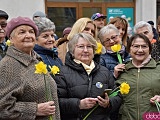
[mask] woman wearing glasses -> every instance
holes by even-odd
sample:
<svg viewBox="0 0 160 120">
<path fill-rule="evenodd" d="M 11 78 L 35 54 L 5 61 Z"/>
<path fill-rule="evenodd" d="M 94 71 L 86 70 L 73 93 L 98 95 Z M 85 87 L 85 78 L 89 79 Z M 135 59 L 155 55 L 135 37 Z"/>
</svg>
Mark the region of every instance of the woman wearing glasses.
<svg viewBox="0 0 160 120">
<path fill-rule="evenodd" d="M 107 93 L 103 94 L 105 89 L 113 89 L 114 85 L 114 81 L 113 77 L 110 73 L 107 68 L 96 63 L 93 59 L 97 46 L 96 41 L 91 35 L 84 33 L 78 33 L 80 34 L 75 34 L 71 40 L 69 41 L 68 46 L 69 51 L 66 56 L 66 60 L 65 65 L 61 67 L 60 74 L 57 74 L 55 77 L 57 83 L 58 91 L 59 102 L 60 106 L 61 118 L 63 120 L 81 120 L 97 105 L 95 104 L 99 104 L 99 106 L 92 114 L 88 116 L 87 120 L 109 120 L 109 115 L 111 110 L 115 111 L 119 107 L 121 102 L 121 98 L 118 96 L 109 99 Z"/>
<path fill-rule="evenodd" d="M 130 90 L 129 94 L 123 96 L 123 100 L 122 105 L 120 109 L 121 120 L 145 120 L 149 119 L 147 117 L 154 112 L 158 112 L 157 107 L 156 109 L 155 101 L 160 102 L 160 73 L 159 75 L 160 67 L 160 63 L 156 63 L 154 59 L 152 57 L 151 59 L 151 54 L 152 48 L 151 43 L 147 37 L 145 35 L 141 34 L 135 34 L 128 40 L 127 49 L 127 50 L 130 54 L 133 60 L 126 64 L 126 68 L 122 74 L 120 76 L 116 82 L 120 84 L 123 82 L 127 82 L 130 86 Z M 152 113 L 146 113 L 148 112 L 152 112 Z"/>
<path fill-rule="evenodd" d="M 110 24 L 106 26 L 101 29 L 98 35 L 99 38 L 101 42 L 105 48 L 106 49 L 106 53 L 101 55 L 100 62 L 100 64 L 108 68 L 113 74 L 115 78 L 117 78 L 120 72 L 124 70 L 125 68 L 125 64 L 123 63 L 127 63 L 125 62 L 130 61 L 130 56 L 126 51 L 124 45 L 121 45 L 121 50 L 119 52 L 121 56 L 123 64 L 120 64 L 117 57 L 117 53 L 112 51 L 111 48 L 111 46 L 118 44 L 121 44 L 121 40 L 118 29 L 114 26 L 114 25 Z"/>
</svg>

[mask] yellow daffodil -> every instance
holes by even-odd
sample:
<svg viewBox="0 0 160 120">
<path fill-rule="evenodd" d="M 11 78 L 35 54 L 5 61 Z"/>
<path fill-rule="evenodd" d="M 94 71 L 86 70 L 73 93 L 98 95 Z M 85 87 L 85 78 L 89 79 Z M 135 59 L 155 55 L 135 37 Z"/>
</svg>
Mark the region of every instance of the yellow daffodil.
<svg viewBox="0 0 160 120">
<path fill-rule="evenodd" d="M 54 75 L 59 73 L 60 71 L 58 67 L 56 66 L 51 66 L 53 67 L 49 66 L 50 69 L 52 74 Z"/>
<path fill-rule="evenodd" d="M 47 65 L 45 64 L 41 61 L 40 63 L 39 61 L 39 63 L 35 65 L 36 69 L 35 73 L 41 74 L 44 73 L 42 74 L 47 74 L 48 70 L 47 72 Z"/>
<path fill-rule="evenodd" d="M 95 53 L 97 54 L 101 54 L 102 50 L 102 44 L 98 42 L 97 43 L 97 48 Z"/>
<path fill-rule="evenodd" d="M 11 41 L 9 40 L 8 40 L 5 42 L 7 46 L 10 46 L 11 45 Z"/>
<path fill-rule="evenodd" d="M 121 45 L 120 44 L 116 44 L 112 46 L 111 45 L 111 50 L 114 52 L 119 52 L 121 49 Z"/>
<path fill-rule="evenodd" d="M 123 82 L 120 86 L 120 93 L 123 94 L 128 94 L 130 89 L 129 83 L 128 85 L 126 82 Z"/>
</svg>

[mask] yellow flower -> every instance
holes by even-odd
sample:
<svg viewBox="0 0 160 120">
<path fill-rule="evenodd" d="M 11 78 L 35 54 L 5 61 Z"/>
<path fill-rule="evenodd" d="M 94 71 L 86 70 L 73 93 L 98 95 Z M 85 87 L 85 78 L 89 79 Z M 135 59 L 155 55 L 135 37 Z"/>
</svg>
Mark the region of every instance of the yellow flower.
<svg viewBox="0 0 160 120">
<path fill-rule="evenodd" d="M 8 40 L 5 42 L 7 46 L 10 46 L 11 44 L 10 40 Z"/>
<path fill-rule="evenodd" d="M 47 72 L 47 65 L 45 64 L 41 61 L 40 63 L 39 61 L 39 63 L 35 65 L 36 69 L 35 73 L 41 74 L 44 73 L 42 74 L 47 74 L 48 70 Z"/>
<path fill-rule="evenodd" d="M 97 48 L 95 53 L 97 54 L 101 54 L 102 50 L 102 44 L 98 42 L 97 43 Z"/>
<path fill-rule="evenodd" d="M 126 82 L 123 82 L 120 86 L 120 93 L 123 94 L 128 94 L 130 89 L 129 83 L 128 85 Z"/>
<path fill-rule="evenodd" d="M 50 69 L 52 74 L 54 75 L 59 73 L 60 71 L 58 67 L 56 66 L 51 66 L 53 67 L 49 66 Z"/>
<path fill-rule="evenodd" d="M 116 44 L 113 46 L 111 46 L 111 50 L 114 52 L 119 52 L 121 49 L 121 45 L 120 44 Z"/>
</svg>

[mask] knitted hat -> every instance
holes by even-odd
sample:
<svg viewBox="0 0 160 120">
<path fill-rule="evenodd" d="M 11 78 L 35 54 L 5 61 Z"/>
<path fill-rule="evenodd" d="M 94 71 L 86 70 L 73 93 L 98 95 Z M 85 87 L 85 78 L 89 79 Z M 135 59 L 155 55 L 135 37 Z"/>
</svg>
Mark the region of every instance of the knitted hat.
<svg viewBox="0 0 160 120">
<path fill-rule="evenodd" d="M 8 38 L 9 38 L 12 31 L 17 27 L 22 25 L 26 25 L 31 26 L 34 30 L 37 37 L 38 33 L 38 29 L 34 22 L 29 18 L 27 17 L 23 17 L 19 16 L 19 17 L 11 19 L 7 24 L 6 30 L 6 34 Z"/>
<path fill-rule="evenodd" d="M 106 19 L 106 16 L 102 14 L 98 13 L 94 13 L 96 14 L 93 14 L 91 18 L 93 20 L 97 20 L 95 19 L 101 18 Z"/>
<path fill-rule="evenodd" d="M 72 28 L 70 27 L 66 27 L 63 31 L 63 36 L 70 33 L 70 32 Z"/>
<path fill-rule="evenodd" d="M 45 13 L 41 12 L 42 11 L 38 11 L 34 13 L 33 16 L 34 17 L 46 17 Z"/>
<path fill-rule="evenodd" d="M 0 11 L 0 17 L 3 17 L 7 20 L 9 16 L 8 15 L 5 11 L 1 10 Z"/>
</svg>

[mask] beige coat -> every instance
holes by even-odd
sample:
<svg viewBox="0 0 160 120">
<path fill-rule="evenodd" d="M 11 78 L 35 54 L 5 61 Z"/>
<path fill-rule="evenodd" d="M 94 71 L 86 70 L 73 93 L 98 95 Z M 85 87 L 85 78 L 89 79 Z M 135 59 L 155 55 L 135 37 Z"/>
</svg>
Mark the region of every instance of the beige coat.
<svg viewBox="0 0 160 120">
<path fill-rule="evenodd" d="M 37 105 L 37 104 L 41 103 L 46 102 L 45 95 L 45 91 L 44 76 L 41 74 L 35 74 L 35 64 L 40 61 L 37 60 L 41 58 L 33 51 L 32 53 L 32 57 L 27 54 L 23 53 L 12 46 L 10 46 L 7 51 L 6 55 L 0 62 L 0 120 L 4 119 L 7 120 L 48 120 L 48 117 L 36 117 Z M 56 106 L 56 114 L 54 120 L 60 120 L 60 115 L 58 102 L 57 93 L 57 87 L 55 81 L 49 76 L 47 80 L 50 82 L 52 95 Z"/>
</svg>

